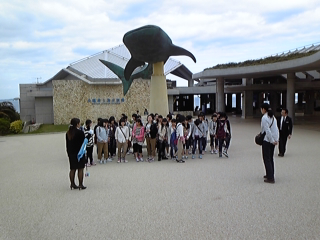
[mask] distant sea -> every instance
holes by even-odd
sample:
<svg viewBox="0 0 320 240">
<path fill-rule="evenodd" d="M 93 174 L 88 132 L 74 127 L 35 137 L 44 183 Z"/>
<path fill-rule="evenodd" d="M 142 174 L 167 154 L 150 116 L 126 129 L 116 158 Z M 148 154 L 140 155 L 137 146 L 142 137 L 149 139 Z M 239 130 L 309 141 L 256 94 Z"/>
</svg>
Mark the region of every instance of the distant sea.
<svg viewBox="0 0 320 240">
<path fill-rule="evenodd" d="M 13 105 L 15 109 L 19 114 L 20 112 L 20 110 L 19 99 L 0 99 L 0 102 L 11 102 Z"/>
</svg>

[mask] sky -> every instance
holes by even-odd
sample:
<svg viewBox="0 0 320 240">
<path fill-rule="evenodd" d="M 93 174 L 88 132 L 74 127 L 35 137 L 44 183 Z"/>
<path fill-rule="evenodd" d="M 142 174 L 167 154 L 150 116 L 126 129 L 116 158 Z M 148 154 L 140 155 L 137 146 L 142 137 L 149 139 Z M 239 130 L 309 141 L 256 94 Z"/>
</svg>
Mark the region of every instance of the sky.
<svg viewBox="0 0 320 240">
<path fill-rule="evenodd" d="M 194 73 L 196 73 L 220 63 L 237 62 L 265 57 L 274 54 L 311 44 L 320 42 L 320 0 L 214 0 L 204 0 L 200 1 L 188 0 L 165 0 L 161 1 L 125 0 L 96 0 L 92 1 L 82 0 L 0 0 L 0 99 L 8 99 L 19 97 L 19 83 L 27 83 L 44 82 L 71 63 L 104 50 L 120 45 L 124 34 L 133 29 L 146 25 L 156 25 L 162 28 L 170 37 L 174 44 L 187 49 L 195 55 L 197 63 L 184 56 L 172 57 L 181 62 Z M 187 85 L 186 81 L 178 80 L 178 86 Z M 176 80 L 171 74 L 168 78 Z"/>
</svg>

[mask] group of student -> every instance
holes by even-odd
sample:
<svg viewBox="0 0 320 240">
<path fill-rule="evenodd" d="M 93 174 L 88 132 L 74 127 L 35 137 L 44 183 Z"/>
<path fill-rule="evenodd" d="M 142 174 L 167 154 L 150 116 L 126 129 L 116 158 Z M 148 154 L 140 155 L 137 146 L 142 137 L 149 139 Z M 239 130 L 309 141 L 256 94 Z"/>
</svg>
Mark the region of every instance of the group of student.
<svg viewBox="0 0 320 240">
<path fill-rule="evenodd" d="M 87 120 L 83 129 L 85 136 L 88 140 L 86 157 L 87 161 L 86 166 L 88 167 L 96 165 L 93 159 L 93 151 L 94 143 L 97 147 L 98 163 L 103 164 L 112 161 L 117 154 L 118 163 L 127 163 L 126 155 L 130 155 L 131 149 L 137 162 L 142 162 L 144 161 L 151 162 L 155 161 L 156 156 L 158 161 L 165 160 L 169 158 L 183 164 L 191 153 L 194 160 L 196 154 L 196 150 L 198 150 L 200 160 L 206 149 L 207 143 L 207 139 L 210 135 L 210 150 L 211 154 L 219 154 L 219 158 L 223 156 L 228 157 L 228 151 L 231 139 L 231 125 L 225 112 L 220 112 L 212 115 L 210 120 L 206 119 L 205 114 L 201 113 L 195 121 L 191 115 L 186 116 L 178 114 L 174 119 L 170 113 L 166 117 L 156 114 L 149 114 L 144 124 L 141 118 L 138 114 L 132 114 L 132 121 L 128 122 L 128 117 L 123 113 L 118 123 L 113 115 L 108 119 L 99 118 L 96 126 L 92 129 L 92 120 Z M 147 154 L 146 160 L 143 158 L 142 147 L 146 142 Z"/>
</svg>

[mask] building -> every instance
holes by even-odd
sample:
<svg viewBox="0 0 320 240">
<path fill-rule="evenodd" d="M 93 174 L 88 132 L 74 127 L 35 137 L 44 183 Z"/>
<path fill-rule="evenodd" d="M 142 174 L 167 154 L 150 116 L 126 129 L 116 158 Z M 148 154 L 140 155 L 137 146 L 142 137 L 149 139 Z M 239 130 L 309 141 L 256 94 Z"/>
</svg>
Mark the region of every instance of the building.
<svg viewBox="0 0 320 240">
<path fill-rule="evenodd" d="M 89 118 L 94 120 L 100 117 L 107 117 L 114 116 L 119 117 L 123 112 L 129 116 L 138 110 L 140 113 L 149 108 L 150 90 L 150 79 L 135 79 L 128 92 L 124 97 L 122 87 L 122 83 L 120 79 L 100 62 L 99 59 L 107 60 L 124 68 L 130 57 L 130 53 L 124 45 L 121 45 L 96 54 L 73 63 L 60 71 L 50 79 L 43 83 L 35 84 L 20 84 L 21 120 L 41 123 L 68 124 L 71 118 L 76 117 L 80 118 L 82 122 Z M 169 58 L 164 67 L 165 75 L 172 74 L 188 80 L 192 80 L 192 73 L 181 63 L 171 58 Z M 168 88 L 175 88 L 175 82 L 168 81 Z"/>
<path fill-rule="evenodd" d="M 289 116 L 293 117 L 306 114 L 310 115 L 314 114 L 314 109 L 319 106 L 320 94 L 320 44 L 310 45 L 302 48 L 253 61 L 248 61 L 237 64 L 233 63 L 222 65 L 218 65 L 193 75 L 193 79 L 200 81 L 200 86 L 180 90 L 179 94 L 188 94 L 192 92 L 196 92 L 201 95 L 201 102 L 205 107 L 209 102 L 212 108 L 216 111 L 224 111 L 232 109 L 232 94 L 236 94 L 236 107 L 235 111 L 241 112 L 243 118 L 249 118 L 260 113 L 259 105 L 263 102 L 268 101 L 274 110 L 286 107 L 289 111 Z M 295 101 L 295 95 L 298 95 L 297 104 Z"/>
</svg>

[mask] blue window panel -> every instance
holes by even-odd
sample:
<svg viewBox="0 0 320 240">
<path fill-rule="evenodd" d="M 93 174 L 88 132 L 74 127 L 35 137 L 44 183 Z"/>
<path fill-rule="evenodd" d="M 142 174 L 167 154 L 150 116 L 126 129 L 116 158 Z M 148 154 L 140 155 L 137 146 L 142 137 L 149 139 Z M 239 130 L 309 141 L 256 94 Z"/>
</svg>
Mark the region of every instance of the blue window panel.
<svg viewBox="0 0 320 240">
<path fill-rule="evenodd" d="M 99 104 L 101 101 L 100 97 L 97 101 Z"/>
<path fill-rule="evenodd" d="M 96 103 L 96 99 L 92 99 L 92 103 Z"/>
<path fill-rule="evenodd" d="M 112 102 L 111 101 L 108 97 L 107 102 L 108 103 Z"/>
</svg>

